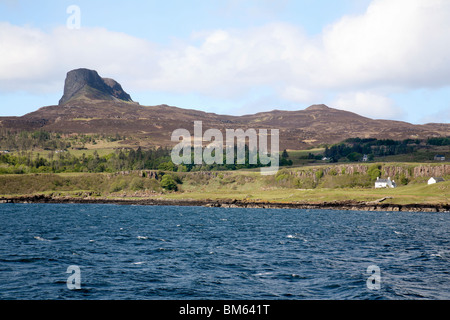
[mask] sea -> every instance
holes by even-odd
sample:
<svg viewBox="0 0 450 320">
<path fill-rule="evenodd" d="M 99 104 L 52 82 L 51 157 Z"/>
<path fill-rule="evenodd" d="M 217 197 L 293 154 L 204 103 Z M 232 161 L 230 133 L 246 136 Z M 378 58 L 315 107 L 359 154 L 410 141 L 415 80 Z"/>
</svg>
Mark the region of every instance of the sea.
<svg viewBox="0 0 450 320">
<path fill-rule="evenodd" d="M 98 204 L 0 204 L 0 300 L 263 300 L 450 300 L 450 213 L 341 211 L 324 210 L 217 208 L 170 206 L 145 206 Z"/>
</svg>

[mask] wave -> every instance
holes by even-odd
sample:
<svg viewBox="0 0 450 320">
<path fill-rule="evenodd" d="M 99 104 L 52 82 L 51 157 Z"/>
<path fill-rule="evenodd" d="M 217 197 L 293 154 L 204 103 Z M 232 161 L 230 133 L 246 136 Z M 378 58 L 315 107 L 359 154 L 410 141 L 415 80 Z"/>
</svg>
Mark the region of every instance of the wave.
<svg viewBox="0 0 450 320">
<path fill-rule="evenodd" d="M 272 272 L 260 272 L 262 273 L 257 273 L 253 275 L 258 277 L 262 276 L 266 276 L 271 275 L 274 273 Z"/>
<path fill-rule="evenodd" d="M 447 259 L 449 256 L 450 251 L 446 250 L 442 250 L 432 254 L 429 256 L 442 259 Z"/>
<path fill-rule="evenodd" d="M 46 239 L 39 236 L 36 236 L 33 238 L 39 241 L 50 242 L 51 240 Z"/>
<path fill-rule="evenodd" d="M 286 236 L 286 238 L 291 239 L 296 239 L 303 240 L 303 242 L 308 242 L 308 240 L 300 237 L 300 235 L 296 234 L 292 235 L 290 234 Z"/>
</svg>

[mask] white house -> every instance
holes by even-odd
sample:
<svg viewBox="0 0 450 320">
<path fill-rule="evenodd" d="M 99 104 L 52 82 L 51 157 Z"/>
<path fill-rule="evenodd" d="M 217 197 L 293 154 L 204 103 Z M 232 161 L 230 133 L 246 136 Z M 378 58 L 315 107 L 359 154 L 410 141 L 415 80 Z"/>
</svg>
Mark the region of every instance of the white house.
<svg viewBox="0 0 450 320">
<path fill-rule="evenodd" d="M 431 177 L 428 181 L 428 185 L 434 184 L 436 183 L 446 181 L 441 177 Z"/>
<path fill-rule="evenodd" d="M 396 186 L 396 185 L 395 181 L 390 179 L 390 177 L 389 177 L 386 179 L 380 179 L 378 176 L 377 179 L 375 183 L 375 188 L 395 188 Z"/>
<path fill-rule="evenodd" d="M 435 161 L 445 161 L 446 159 L 444 155 L 435 155 L 434 158 Z"/>
</svg>

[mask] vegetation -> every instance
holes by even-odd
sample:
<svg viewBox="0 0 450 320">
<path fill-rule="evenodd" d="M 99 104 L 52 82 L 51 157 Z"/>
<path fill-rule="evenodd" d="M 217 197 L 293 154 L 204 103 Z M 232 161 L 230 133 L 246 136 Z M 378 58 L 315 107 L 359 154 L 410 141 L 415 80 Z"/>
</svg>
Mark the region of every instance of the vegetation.
<svg viewBox="0 0 450 320">
<path fill-rule="evenodd" d="M 377 164 L 370 166 L 368 170 L 368 174 L 371 180 L 375 181 L 377 178 L 381 177 L 381 166 Z"/>
<path fill-rule="evenodd" d="M 144 176 L 138 172 L 120 173 L 78 173 L 42 174 L 0 175 L 0 195 L 5 196 L 44 194 L 60 197 L 68 196 L 73 197 L 110 198 L 121 197 L 134 198 L 151 197 L 175 199 L 234 199 L 254 201 L 293 202 L 297 201 L 314 203 L 349 200 L 364 201 L 373 201 L 388 196 L 386 203 L 398 204 L 415 203 L 449 203 L 450 175 L 444 176 L 447 181 L 428 186 L 425 177 L 408 177 L 409 182 L 394 189 L 375 189 L 367 169 L 372 165 L 365 165 L 350 174 L 351 165 L 347 166 L 346 174 L 342 174 L 338 166 L 330 165 L 329 167 L 293 168 L 280 170 L 278 174 L 273 176 L 262 176 L 259 172 L 247 171 L 199 172 L 172 172 L 154 171 L 155 175 Z M 393 168 L 390 164 L 379 164 L 382 175 Z M 411 168 L 397 164 L 399 176 Z"/>
<path fill-rule="evenodd" d="M 164 175 L 161 180 L 161 187 L 167 190 L 172 191 L 172 190 L 177 192 L 178 188 L 177 184 L 174 178 L 170 175 Z"/>
<path fill-rule="evenodd" d="M 382 157 L 398 155 L 411 154 L 421 149 L 429 148 L 432 146 L 446 146 L 450 145 L 450 137 L 443 137 L 441 138 L 430 138 L 426 140 L 412 139 L 408 139 L 401 141 L 387 139 L 383 139 L 367 138 L 369 139 L 353 138 L 347 139 L 341 143 L 333 145 L 330 147 L 327 146 L 324 152 L 323 156 L 330 158 L 332 162 L 337 162 L 343 158 L 351 162 L 360 161 L 363 159 L 363 155 L 367 156 L 367 161 L 372 161 L 376 157 Z"/>
<path fill-rule="evenodd" d="M 145 148 L 133 146 L 130 138 L 118 135 L 112 137 L 104 135 L 65 135 L 43 131 L 15 133 L 0 131 L 0 195 L 6 196 L 40 194 L 51 194 L 55 196 L 88 197 L 151 197 L 205 199 L 240 199 L 276 201 L 301 201 L 310 202 L 344 200 L 348 199 L 370 201 L 389 195 L 392 203 L 430 202 L 448 202 L 449 175 L 444 176 L 446 182 L 431 186 L 426 185 L 427 176 L 415 175 L 417 166 L 426 166 L 430 169 L 441 164 L 376 161 L 381 158 L 414 156 L 412 162 L 419 154 L 426 161 L 432 160 L 429 155 L 440 153 L 448 156 L 449 138 L 432 138 L 425 140 L 407 140 L 401 141 L 353 138 L 338 144 L 321 148 L 298 151 L 284 150 L 280 155 L 280 165 L 284 166 L 274 176 L 262 176 L 257 168 L 262 165 L 249 164 L 249 153 L 246 148 L 245 164 L 201 165 L 186 164 L 176 165 L 171 161 L 171 150 L 167 148 Z M 399 187 L 393 190 L 374 190 L 374 182 L 377 178 L 389 176 L 394 179 Z M 363 155 L 368 155 L 368 163 L 361 162 Z M 332 160 L 333 164 L 325 163 L 324 156 Z M 286 167 L 300 164 L 311 164 L 299 167 Z M 314 167 L 311 162 L 320 162 Z"/>
<path fill-rule="evenodd" d="M 30 151 L 38 149 L 42 150 L 51 151 L 67 150 L 67 149 L 72 148 L 78 150 L 87 150 L 86 145 L 91 144 L 95 145 L 99 141 L 106 140 L 104 141 L 113 142 L 127 139 L 123 136 L 117 133 L 115 136 L 110 136 L 102 134 L 87 135 L 83 134 L 64 134 L 49 132 L 43 130 L 33 131 L 21 131 L 17 132 L 6 130 L 0 130 L 0 150 L 21 151 Z"/>
<path fill-rule="evenodd" d="M 169 150 L 160 148 L 156 149 L 151 149 L 144 151 L 139 148 L 136 150 L 117 150 L 113 153 L 100 156 L 96 150 L 89 156 L 84 153 L 80 156 L 77 156 L 68 151 L 62 151 L 55 153 L 51 153 L 44 157 L 39 153 L 28 152 L 10 153 L 5 153 L 0 155 L 0 174 L 43 173 L 86 172 L 114 172 L 126 170 L 157 169 L 160 167 L 165 170 L 169 167 L 168 162 L 170 162 Z"/>
<path fill-rule="evenodd" d="M 245 151 L 245 163 L 237 165 L 237 152 L 234 152 L 235 160 L 233 164 L 212 164 L 208 165 L 204 163 L 200 165 L 190 164 L 175 165 L 171 160 L 171 150 L 167 148 L 151 148 L 144 150 L 140 147 L 136 149 L 129 147 L 119 147 L 100 156 L 99 150 L 95 149 L 88 153 L 87 145 L 94 146 L 101 141 L 113 142 L 127 139 L 118 135 L 112 137 L 101 135 L 70 135 L 62 136 L 57 133 L 51 133 L 42 131 L 34 132 L 20 132 L 16 134 L 5 132 L 0 137 L 0 146 L 9 152 L 0 154 L 0 174 L 50 173 L 87 172 L 106 172 L 110 173 L 129 170 L 160 170 L 178 172 L 201 171 L 230 170 L 256 168 L 264 166 L 258 160 L 257 164 L 250 164 L 248 147 Z M 289 155 L 285 149 L 280 156 L 279 162 L 281 166 L 292 165 L 292 160 L 289 159 Z M 223 158 L 225 163 L 226 156 L 224 152 Z"/>
</svg>

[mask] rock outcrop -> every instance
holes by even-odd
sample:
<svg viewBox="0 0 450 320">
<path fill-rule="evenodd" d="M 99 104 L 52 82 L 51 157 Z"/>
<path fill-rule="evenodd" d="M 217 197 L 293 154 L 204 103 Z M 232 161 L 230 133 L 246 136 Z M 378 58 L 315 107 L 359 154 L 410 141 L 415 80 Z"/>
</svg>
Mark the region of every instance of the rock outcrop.
<svg viewBox="0 0 450 320">
<path fill-rule="evenodd" d="M 408 164 L 402 165 L 380 164 L 379 166 L 381 170 L 382 177 L 389 177 L 404 176 L 408 178 L 433 177 L 431 176 L 442 177 L 450 174 L 450 165 L 446 164 L 438 165 L 434 164 L 426 165 L 420 165 Z M 305 168 L 288 172 L 289 174 L 299 178 L 314 178 L 317 172 L 321 171 L 323 176 L 332 175 L 332 176 L 349 175 L 366 175 L 370 166 L 374 164 L 344 164 L 342 165 L 335 165 L 316 167 L 311 168 L 305 167 Z"/>
<path fill-rule="evenodd" d="M 63 105 L 72 99 L 86 96 L 90 99 L 99 100 L 119 100 L 132 102 L 131 96 L 124 91 L 119 83 L 112 79 L 100 77 L 96 71 L 82 68 L 74 70 L 68 72 L 65 81 L 63 97 L 59 100 L 59 105 Z"/>
</svg>

